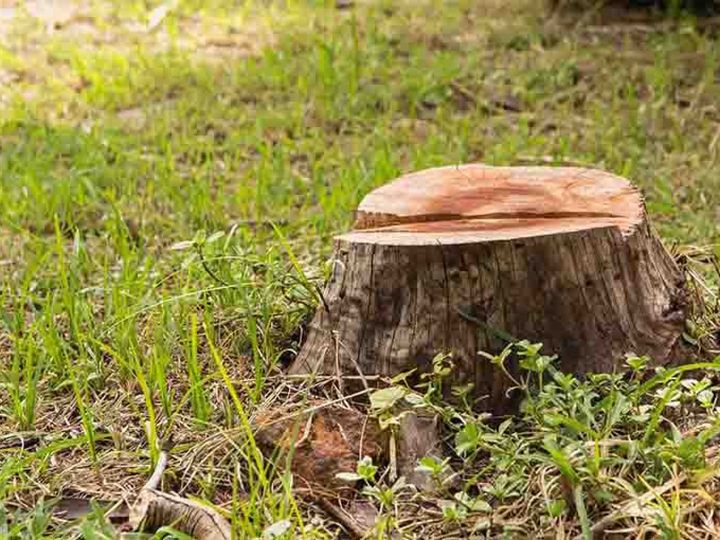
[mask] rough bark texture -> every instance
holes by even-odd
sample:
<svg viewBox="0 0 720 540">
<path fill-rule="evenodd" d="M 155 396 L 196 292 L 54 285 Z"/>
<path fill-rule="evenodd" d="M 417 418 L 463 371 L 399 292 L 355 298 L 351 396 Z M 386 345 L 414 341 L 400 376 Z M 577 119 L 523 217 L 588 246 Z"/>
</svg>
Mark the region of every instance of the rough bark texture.
<svg viewBox="0 0 720 540">
<path fill-rule="evenodd" d="M 648 354 L 659 364 L 671 361 L 671 350 L 681 334 L 685 313 L 683 276 L 669 255 L 651 231 L 640 195 L 625 179 L 598 171 L 575 169 L 490 167 L 472 165 L 434 169 L 409 175 L 376 190 L 360 205 L 356 230 L 337 239 L 333 273 L 324 292 L 324 302 L 311 324 L 308 338 L 291 368 L 292 372 L 393 375 L 417 367 L 419 373 L 430 369 L 431 358 L 438 352 L 453 352 L 455 383 L 473 382 L 477 396 L 487 396 L 484 408 L 500 413 L 513 408 L 505 396 L 510 382 L 477 351 L 497 352 L 515 338 L 544 342 L 544 351 L 559 354 L 561 369 L 577 374 L 614 371 L 625 353 Z"/>
<path fill-rule="evenodd" d="M 232 536 L 229 523 L 214 509 L 184 498 L 150 488 L 144 488 L 140 493 L 136 502 L 132 507 L 129 521 L 135 530 L 152 533 L 163 527 L 171 527 L 198 540 L 230 540 Z"/>
<path fill-rule="evenodd" d="M 440 431 L 440 418 L 431 412 L 416 410 L 408 413 L 401 418 L 397 431 L 397 466 L 399 475 L 404 477 L 408 482 L 421 490 L 432 490 L 434 480 L 429 473 L 419 470 L 417 466 L 420 459 L 424 457 L 433 457 L 441 459 L 443 455 Z"/>
<path fill-rule="evenodd" d="M 162 449 L 152 475 L 140 491 L 136 500 L 130 508 L 128 524 L 134 531 L 140 532 L 153 533 L 164 527 L 170 527 L 197 540 L 231 540 L 232 534 L 230 523 L 214 509 L 200 503 L 158 490 L 168 464 L 169 458 L 167 449 Z"/>
</svg>

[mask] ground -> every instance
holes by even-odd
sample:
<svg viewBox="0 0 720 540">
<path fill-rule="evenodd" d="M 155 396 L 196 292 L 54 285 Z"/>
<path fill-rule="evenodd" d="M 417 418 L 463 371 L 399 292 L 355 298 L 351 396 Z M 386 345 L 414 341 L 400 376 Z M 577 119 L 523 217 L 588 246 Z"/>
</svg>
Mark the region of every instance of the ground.
<svg viewBox="0 0 720 540">
<path fill-rule="evenodd" d="M 83 499 L 130 503 L 156 463 L 162 441 L 174 440 L 165 488 L 212 503 L 232 519 L 238 537 L 332 537 L 339 529 L 332 516 L 290 485 L 288 474 L 254 465 L 261 457 L 246 427 L 269 405 L 296 400 L 299 390 L 278 373 L 297 345 L 327 269 L 333 235 L 350 227 L 354 205 L 371 189 L 403 172 L 437 165 L 479 161 L 496 164 L 578 164 L 603 168 L 632 179 L 644 192 L 651 220 L 665 242 L 687 267 L 699 296 L 712 303 L 716 284 L 709 270 L 720 241 L 720 24 L 714 19 L 596 20 L 598 16 L 552 15 L 535 0 L 299 2 L 53 2 L 0 0 L 0 483 L 0 534 L 31 537 L 111 534 L 101 508 L 69 522 L 52 513 L 53 504 Z M 528 407 L 518 426 L 485 424 L 471 413 L 433 402 L 449 419 L 448 443 L 466 466 L 464 483 L 418 503 L 396 485 L 392 504 L 380 495 L 386 480 L 363 479 L 376 493 L 367 495 L 385 518 L 372 534 L 443 535 L 531 536 L 589 534 L 589 526 L 646 493 L 643 505 L 622 515 L 622 526 L 669 537 L 717 533 L 714 510 L 715 379 L 682 379 L 679 371 L 656 381 L 669 391 L 655 396 L 638 379 L 582 382 L 557 379 L 558 389 L 528 389 Z M 694 345 L 715 330 L 707 316 L 699 313 L 688 326 L 687 340 Z M 634 373 L 642 372 L 642 359 L 628 359 Z M 501 457 L 515 454 L 527 457 L 508 465 Z M 556 416 L 536 414 L 541 404 Z M 521 347 L 514 353 L 543 358 Z M 591 403 L 582 394 L 606 397 Z"/>
</svg>

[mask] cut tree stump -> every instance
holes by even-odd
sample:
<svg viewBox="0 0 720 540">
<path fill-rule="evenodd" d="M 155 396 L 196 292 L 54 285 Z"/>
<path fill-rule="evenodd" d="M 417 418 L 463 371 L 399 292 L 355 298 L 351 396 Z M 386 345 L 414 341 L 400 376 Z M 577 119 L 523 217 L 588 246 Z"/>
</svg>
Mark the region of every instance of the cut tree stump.
<svg viewBox="0 0 720 540">
<path fill-rule="evenodd" d="M 312 321 L 306 341 L 290 368 L 290 372 L 347 375 L 394 375 L 417 367 L 418 373 L 428 371 L 434 354 L 451 351 L 455 365 L 452 383 L 473 383 L 475 396 L 488 396 L 480 407 L 500 414 L 514 408 L 506 394 L 511 381 L 477 351 L 498 352 L 515 338 L 544 343 L 544 352 L 559 354 L 561 370 L 577 374 L 616 371 L 627 352 L 652 356 L 656 365 L 675 361 L 672 352 L 682 333 L 686 307 L 683 274 L 651 230 L 641 194 L 625 179 L 603 171 L 579 168 L 527 167 L 494 167 L 474 164 L 436 168 L 406 175 L 371 192 L 359 205 L 354 230 L 337 238 L 332 275 L 324 292 L 324 301 Z"/>
</svg>

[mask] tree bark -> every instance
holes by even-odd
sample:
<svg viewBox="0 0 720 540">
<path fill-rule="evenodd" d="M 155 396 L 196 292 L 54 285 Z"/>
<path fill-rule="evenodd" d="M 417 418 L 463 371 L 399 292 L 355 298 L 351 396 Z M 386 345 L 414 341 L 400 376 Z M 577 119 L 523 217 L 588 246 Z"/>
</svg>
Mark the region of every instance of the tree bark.
<svg viewBox="0 0 720 540">
<path fill-rule="evenodd" d="M 627 180 L 601 171 L 576 168 L 524 167 L 491 167 L 477 164 L 439 168 L 407 175 L 370 193 L 358 208 L 355 230 L 336 239 L 333 272 L 324 292 L 324 302 L 311 322 L 308 338 L 290 369 L 294 373 L 393 375 L 415 368 L 418 373 L 429 371 L 434 354 L 451 351 L 455 365 L 451 378 L 454 384 L 473 383 L 475 396 L 486 397 L 481 408 L 503 414 L 514 407 L 506 395 L 511 382 L 494 366 L 478 355 L 478 351 L 497 352 L 512 340 L 523 339 L 544 343 L 544 351 L 560 355 L 560 369 L 580 375 L 590 372 L 608 372 L 618 369 L 626 352 L 650 355 L 658 365 L 673 361 L 671 351 L 681 335 L 685 317 L 684 277 L 650 228 L 641 195 Z"/>
</svg>

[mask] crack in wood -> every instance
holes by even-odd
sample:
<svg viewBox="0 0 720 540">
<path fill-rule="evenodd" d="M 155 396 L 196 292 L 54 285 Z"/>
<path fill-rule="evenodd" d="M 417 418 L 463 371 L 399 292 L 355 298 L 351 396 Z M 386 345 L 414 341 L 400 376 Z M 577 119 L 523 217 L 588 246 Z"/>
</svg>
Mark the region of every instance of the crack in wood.
<svg viewBox="0 0 720 540">
<path fill-rule="evenodd" d="M 471 221 L 512 219 L 529 219 L 533 220 L 548 219 L 554 220 L 565 219 L 575 219 L 610 218 L 627 220 L 628 217 L 620 214 L 603 212 L 502 212 L 479 214 L 426 214 L 406 216 L 368 212 L 358 216 L 353 230 L 367 232 L 385 232 L 389 230 L 402 233 L 402 225 L 450 224 L 460 221 L 466 222 Z M 452 230 L 450 226 L 445 230 Z"/>
<path fill-rule="evenodd" d="M 612 372 L 622 367 L 623 355 L 629 351 L 652 357 L 656 366 L 679 361 L 669 351 L 682 333 L 684 313 L 682 274 L 649 226 L 640 195 L 625 179 L 597 171 L 547 169 L 540 172 L 507 168 L 471 167 L 471 173 L 483 176 L 481 189 L 460 185 L 452 169 L 438 169 L 377 189 L 361 203 L 356 231 L 338 237 L 335 248 L 348 267 L 325 292 L 333 317 L 327 317 L 321 305 L 307 340 L 290 371 L 303 374 L 310 365 L 327 374 L 335 371 L 335 362 L 321 354 L 331 338 L 327 328 L 335 329 L 344 347 L 337 366 L 349 385 L 358 365 L 366 376 L 391 377 L 412 369 L 425 370 L 435 352 L 452 353 L 456 361 L 447 386 L 472 383 L 477 401 L 479 407 L 504 415 L 515 408 L 505 393 L 512 385 L 494 365 L 477 357 L 478 350 L 497 355 L 509 342 L 526 339 L 544 343 L 543 353 L 559 355 L 558 369 L 579 376 L 589 372 Z M 409 229 L 424 222 L 438 225 L 437 235 L 430 231 L 399 232 L 392 226 Z M 468 228 L 459 232 L 441 229 L 461 223 Z M 547 194 L 547 199 L 535 208 L 531 206 Z"/>
</svg>

